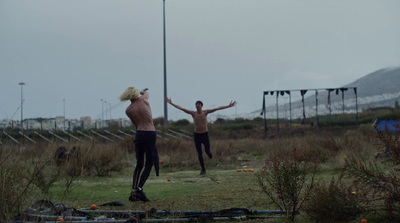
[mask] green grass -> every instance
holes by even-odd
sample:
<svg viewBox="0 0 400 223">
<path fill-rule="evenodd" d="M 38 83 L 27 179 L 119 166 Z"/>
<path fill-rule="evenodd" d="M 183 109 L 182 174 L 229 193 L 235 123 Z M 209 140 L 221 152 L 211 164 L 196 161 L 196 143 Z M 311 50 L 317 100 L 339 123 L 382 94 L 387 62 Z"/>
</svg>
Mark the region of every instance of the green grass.
<svg viewBox="0 0 400 223">
<path fill-rule="evenodd" d="M 205 176 L 200 176 L 198 170 L 193 170 L 173 172 L 161 172 L 158 177 L 152 172 L 143 189 L 151 201 L 147 203 L 139 202 L 131 202 L 127 200 L 131 190 L 132 174 L 133 168 L 128 168 L 123 174 L 110 177 L 94 178 L 86 178 L 82 179 L 78 182 L 79 186 L 69 193 L 66 199 L 62 198 L 63 189 L 57 186 L 51 189 L 48 195 L 54 203 L 64 203 L 72 207 L 84 207 L 93 204 L 100 204 L 117 200 L 124 201 L 127 205 L 121 209 L 135 209 L 145 207 L 152 207 L 157 209 L 190 210 L 216 210 L 233 208 L 264 209 L 269 208 L 266 197 L 261 192 L 256 179 L 254 172 L 236 172 L 236 169 L 226 170 L 209 170 Z"/>
<path fill-rule="evenodd" d="M 121 164 L 123 170 L 119 172 L 112 172 L 108 177 L 96 177 L 94 172 L 80 176 L 73 189 L 70 193 L 64 194 L 65 186 L 61 180 L 51 187 L 47 194 L 43 194 L 35 187 L 31 187 L 21 209 L 26 210 L 34 200 L 48 199 L 55 203 L 62 203 L 70 207 L 75 207 L 87 208 L 94 204 L 98 205 L 112 201 L 125 201 L 125 207 L 100 207 L 109 210 L 149 210 L 153 208 L 159 210 L 182 211 L 192 210 L 196 211 L 211 210 L 215 211 L 232 208 L 245 208 L 251 210 L 277 210 L 262 191 L 254 174 L 261 169 L 266 158 L 273 156 L 284 157 L 294 149 L 301 151 L 306 157 L 315 157 L 319 165 L 318 180 L 330 181 L 333 177 L 337 178 L 344 165 L 344 159 L 350 154 L 356 154 L 368 161 L 372 159 L 374 153 L 383 149 L 379 139 L 371 137 L 372 129 L 370 124 L 361 125 L 358 130 L 348 130 L 344 132 L 341 124 L 335 127 L 333 132 L 327 132 L 320 130 L 319 134 L 309 134 L 303 130 L 307 126 L 299 126 L 293 125 L 293 131 L 297 130 L 299 134 L 289 138 L 282 123 L 281 137 L 263 139 L 263 120 L 257 119 L 249 122 L 255 129 L 238 128 L 234 130 L 222 128 L 227 125 L 238 126 L 248 122 L 235 121 L 217 124 L 210 124 L 211 147 L 214 157 L 210 160 L 205 157 L 207 172 L 206 176 L 199 176 L 200 170 L 193 142 L 189 140 L 157 140 L 157 147 L 160 157 L 165 162 L 161 166 L 160 176 L 155 177 L 154 169 L 144 187 L 145 192 L 151 201 L 146 203 L 128 201 L 132 185 L 132 176 L 135 164 L 135 158 L 131 137 L 118 144 L 107 144 L 99 142 L 91 144 L 85 143 L 80 146 L 84 154 L 103 154 L 103 157 L 114 157 L 112 164 Z M 10 163 L 4 162 L 5 166 L 15 170 L 13 160 L 20 160 L 22 164 L 16 166 L 28 167 L 42 160 L 51 160 L 57 146 L 44 144 L 22 147 L 3 145 L 4 153 L 0 158 L 7 160 L 7 152 L 16 157 L 9 157 Z M 85 164 L 93 162 L 102 164 L 103 159 L 89 156 L 83 156 Z M 28 179 L 29 173 L 26 177 L 24 173 L 16 172 L 11 179 Z M 295 222 L 309 222 L 305 213 L 301 213 Z M 255 172 L 236 172 L 236 169 L 253 168 Z M 270 220 L 269 222 L 286 222 L 284 218 Z M 185 130 L 190 131 L 194 128 L 190 126 L 185 126 Z M 10 191 L 10 187 L 4 187 L 3 193 Z M 270 130 L 274 129 L 274 122 L 269 126 Z M 309 126 L 310 133 L 315 131 Z M 48 166 L 49 170 L 53 170 L 53 166 Z M 369 217 L 371 223 L 374 217 Z M 254 220 L 249 220 L 245 222 L 254 222 Z"/>
<path fill-rule="evenodd" d="M 205 159 L 207 171 L 206 176 L 201 176 L 196 155 L 191 142 L 185 142 L 166 144 L 161 143 L 158 147 L 160 156 L 165 161 L 161 166 L 160 176 L 156 176 L 153 170 L 143 189 L 151 201 L 146 203 L 140 202 L 132 202 L 128 200 L 132 185 L 132 177 L 135 159 L 133 154 L 125 155 L 125 168 L 120 172 L 112 172 L 110 176 L 105 177 L 85 176 L 79 177 L 74 189 L 64 197 L 65 186 L 60 182 L 50 189 L 48 194 L 33 193 L 29 195 L 31 201 L 47 198 L 55 203 L 62 203 L 70 207 L 76 207 L 87 208 L 94 204 L 98 205 L 113 201 L 125 201 L 125 207 L 100 207 L 104 210 L 149 210 L 153 208 L 159 210 L 182 211 L 193 210 L 198 211 L 211 210 L 215 211 L 233 208 L 245 208 L 251 210 L 276 210 L 277 208 L 269 202 L 267 195 L 262 192 L 254 174 L 263 167 L 265 158 L 277 151 L 283 155 L 287 154 L 292 148 L 298 148 L 310 155 L 318 152 L 321 157 L 325 157 L 325 162 L 321 163 L 318 178 L 327 181 L 337 177 L 341 167 L 343 167 L 343 159 L 347 153 L 356 151 L 360 154 L 373 154 L 373 146 L 366 140 L 353 140 L 360 136 L 354 132 L 343 137 L 335 138 L 308 137 L 294 138 L 284 138 L 273 140 L 252 139 L 222 140 L 212 139 L 214 159 Z M 307 222 L 306 216 L 303 212 L 296 220 L 296 222 Z M 236 172 L 237 169 L 253 168 L 256 172 Z M 100 151 L 100 147 L 96 144 L 96 148 Z M 27 203 L 25 209 L 31 204 Z M 276 223 L 276 219 L 271 221 Z"/>
<path fill-rule="evenodd" d="M 224 169 L 210 168 L 204 176 L 199 175 L 200 170 L 188 170 L 172 172 L 161 170 L 160 176 L 156 177 L 153 170 L 143 189 L 151 201 L 146 203 L 138 201 L 132 202 L 128 200 L 131 189 L 131 184 L 133 169 L 132 167 L 125 169 L 123 173 L 114 175 L 110 177 L 93 178 L 93 177 L 80 179 L 79 186 L 69 193 L 66 199 L 62 198 L 63 191 L 61 187 L 53 187 L 48 194 L 50 200 L 56 203 L 65 203 L 68 207 L 83 208 L 88 208 L 93 204 L 99 205 L 111 201 L 121 201 L 125 202 L 125 206 L 119 207 L 100 207 L 100 210 L 136 210 L 145 211 L 154 208 L 158 210 L 179 211 L 215 211 L 233 208 L 244 208 L 250 210 L 277 210 L 274 206 L 270 204 L 267 197 L 261 190 L 258 184 L 255 174 L 259 170 L 260 166 L 254 168 L 256 172 L 237 172 L 236 169 Z M 288 219 L 283 218 L 271 218 L 258 220 L 252 219 L 245 222 L 286 222 Z M 321 171 L 318 177 L 323 178 L 329 181 L 332 177 L 336 175 L 334 171 Z M 310 222 L 305 216 L 305 214 L 301 214 L 297 217 L 295 222 Z M 168 177 L 171 181 L 167 181 Z"/>
<path fill-rule="evenodd" d="M 52 202 L 57 203 L 65 203 L 68 207 L 83 208 L 88 208 L 93 204 L 99 205 L 111 201 L 121 201 L 125 202 L 125 206 L 121 207 L 100 207 L 100 210 L 136 210 L 145 211 L 154 208 L 158 210 L 179 211 L 216 211 L 233 208 L 244 208 L 250 210 L 277 210 L 268 203 L 267 198 L 261 191 L 256 179 L 255 172 L 237 172 L 236 169 L 223 170 L 217 169 L 208 170 L 206 175 L 199 175 L 200 170 L 191 170 L 172 172 L 161 172 L 158 177 L 152 172 L 143 189 L 150 201 L 145 203 L 140 201 L 132 202 L 128 200 L 131 189 L 131 184 L 133 168 L 127 168 L 122 174 L 109 177 L 81 179 L 78 187 L 68 194 L 66 199 L 62 198 L 63 189 L 59 187 L 55 187 L 51 189 L 48 195 Z M 268 221 L 277 222 L 272 218 L 262 220 L 262 222 Z"/>
</svg>

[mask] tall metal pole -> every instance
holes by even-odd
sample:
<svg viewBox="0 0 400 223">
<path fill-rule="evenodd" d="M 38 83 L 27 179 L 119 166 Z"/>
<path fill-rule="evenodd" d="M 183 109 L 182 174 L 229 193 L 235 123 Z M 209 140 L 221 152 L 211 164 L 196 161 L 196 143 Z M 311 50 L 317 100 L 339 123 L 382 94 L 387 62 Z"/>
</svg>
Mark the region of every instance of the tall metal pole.
<svg viewBox="0 0 400 223">
<path fill-rule="evenodd" d="M 276 117 L 277 121 L 277 135 L 279 138 L 279 116 L 278 101 L 278 97 L 280 92 L 278 91 L 276 91 L 276 111 L 277 119 Z"/>
<path fill-rule="evenodd" d="M 289 103 L 290 117 L 290 134 L 292 137 L 292 114 L 291 99 L 291 91 L 289 91 Z"/>
<path fill-rule="evenodd" d="M 105 105 L 105 120 L 107 120 L 108 115 L 107 108 L 107 104 L 108 106 L 107 101 L 104 101 Z"/>
<path fill-rule="evenodd" d="M 354 90 L 356 98 L 356 125 L 358 129 L 358 109 L 357 94 L 357 87 L 356 87 L 352 90 Z"/>
<path fill-rule="evenodd" d="M 101 100 L 102 108 L 102 116 L 101 127 L 103 125 L 104 115 L 104 105 L 103 101 L 105 100 L 101 99 L 99 100 Z"/>
<path fill-rule="evenodd" d="M 267 133 L 268 129 L 267 125 L 266 114 L 265 97 L 266 92 L 264 90 L 263 99 L 263 107 L 264 123 L 264 139 L 268 138 L 267 137 Z"/>
<path fill-rule="evenodd" d="M 24 128 L 23 125 L 23 87 L 25 84 L 24 82 L 20 82 L 19 84 L 21 87 L 21 120 L 20 122 L 21 126 L 21 130 L 22 132 Z"/>
<path fill-rule="evenodd" d="M 107 104 L 108 106 L 107 101 L 103 101 L 105 102 L 105 125 L 107 128 L 107 118 L 108 120 L 107 115 L 108 117 L 107 113 L 108 115 L 107 108 Z"/>
<path fill-rule="evenodd" d="M 111 120 L 112 119 L 111 116 L 111 103 L 109 103 L 109 119 Z"/>
<path fill-rule="evenodd" d="M 344 108 L 344 88 L 339 89 L 341 90 L 342 94 L 342 109 L 343 123 L 343 130 L 345 130 L 345 123 Z"/>
<path fill-rule="evenodd" d="M 319 123 L 318 108 L 318 90 L 315 90 L 316 107 L 316 131 L 320 130 L 319 129 Z"/>
<path fill-rule="evenodd" d="M 164 54 L 164 99 L 167 97 L 167 76 L 166 59 L 166 40 L 165 21 L 165 0 L 163 0 L 163 36 Z M 164 125 L 168 125 L 168 115 L 167 102 L 164 100 Z"/>
<path fill-rule="evenodd" d="M 238 102 L 235 102 L 235 119 L 237 119 L 237 106 Z M 215 105 L 214 104 L 214 106 L 215 106 Z"/>
<path fill-rule="evenodd" d="M 66 122 L 65 117 L 65 99 L 63 99 L 63 118 L 64 116 L 63 126 L 64 130 L 66 130 L 65 125 L 65 120 Z"/>
</svg>

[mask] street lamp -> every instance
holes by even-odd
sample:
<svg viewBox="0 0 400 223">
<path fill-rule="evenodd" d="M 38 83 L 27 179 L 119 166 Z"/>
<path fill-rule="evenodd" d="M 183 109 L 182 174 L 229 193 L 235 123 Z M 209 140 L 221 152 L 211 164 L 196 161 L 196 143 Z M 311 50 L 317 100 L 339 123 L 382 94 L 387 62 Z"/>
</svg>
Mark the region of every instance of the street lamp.
<svg viewBox="0 0 400 223">
<path fill-rule="evenodd" d="M 63 117 L 64 121 L 63 119 L 63 123 L 64 131 L 66 129 L 65 126 L 65 99 L 63 99 Z"/>
<path fill-rule="evenodd" d="M 104 118 L 104 106 L 103 101 L 105 100 L 101 99 L 99 100 L 101 100 L 102 108 L 102 121 Z"/>
<path fill-rule="evenodd" d="M 166 39 L 165 22 L 165 0 L 163 0 L 163 35 L 164 53 L 164 99 L 167 97 L 167 76 L 166 59 Z M 164 125 L 167 125 L 168 123 L 168 117 L 167 102 L 164 100 Z"/>
<path fill-rule="evenodd" d="M 235 102 L 235 119 L 237 119 L 237 106 L 238 102 Z"/>
<path fill-rule="evenodd" d="M 107 120 L 107 101 L 104 101 L 105 105 L 105 120 Z"/>
<path fill-rule="evenodd" d="M 21 123 L 20 121 L 21 125 L 21 129 L 23 132 L 23 87 L 25 84 L 24 82 L 20 82 L 19 84 L 21 87 Z"/>
<path fill-rule="evenodd" d="M 104 115 L 104 105 L 103 101 L 105 100 L 101 99 L 99 100 L 101 100 L 102 108 L 102 123 L 101 121 L 102 124 L 100 125 L 103 125 Z"/>
<path fill-rule="evenodd" d="M 107 101 L 103 101 L 105 102 L 105 127 L 107 127 Z"/>
<path fill-rule="evenodd" d="M 109 103 L 109 118 L 111 121 L 111 103 Z"/>
</svg>

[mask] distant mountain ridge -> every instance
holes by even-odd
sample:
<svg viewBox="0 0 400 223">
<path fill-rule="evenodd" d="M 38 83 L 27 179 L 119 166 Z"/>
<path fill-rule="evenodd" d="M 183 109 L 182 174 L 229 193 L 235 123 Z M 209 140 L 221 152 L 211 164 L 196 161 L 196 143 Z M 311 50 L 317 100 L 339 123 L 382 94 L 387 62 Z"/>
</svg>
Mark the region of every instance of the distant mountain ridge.
<svg viewBox="0 0 400 223">
<path fill-rule="evenodd" d="M 331 103 L 329 107 L 328 100 L 328 89 L 324 90 L 318 90 L 317 97 L 314 90 L 309 90 L 306 94 L 304 100 L 304 109 L 307 117 L 315 116 L 318 111 L 319 115 L 329 114 L 342 113 L 344 107 L 345 113 L 356 113 L 356 99 L 357 101 L 357 108 L 359 112 L 363 109 L 381 107 L 394 107 L 396 101 L 400 102 L 400 67 L 391 67 L 378 70 L 364 76 L 353 82 L 339 88 L 343 88 L 344 100 L 342 100 L 342 91 L 338 90 L 338 92 L 334 91 L 330 92 Z M 296 100 L 291 103 L 292 111 L 291 109 L 292 118 L 299 118 L 303 117 L 303 104 L 301 100 Z M 278 109 L 280 118 L 288 117 L 288 104 L 282 105 L 280 102 Z M 267 110 L 267 117 L 276 117 L 276 109 L 275 105 L 268 105 Z M 243 118 L 261 117 L 260 116 L 261 109 L 248 114 L 237 115 Z M 316 107 L 316 96 L 318 99 L 318 107 Z"/>
<path fill-rule="evenodd" d="M 395 94 L 400 92 L 400 67 L 395 67 L 391 68 L 387 68 L 378 70 L 363 77 L 343 87 L 353 86 L 357 88 L 359 97 L 366 97 L 377 96 L 387 94 Z M 372 102 L 369 106 L 375 107 Z M 392 106 L 394 106 L 394 101 Z"/>
<path fill-rule="evenodd" d="M 345 112 L 346 113 L 355 113 L 356 109 L 356 98 L 357 100 L 357 108 L 359 112 L 363 109 L 380 107 L 385 106 L 390 107 L 394 107 L 396 101 L 400 101 L 400 67 L 392 67 L 378 70 L 362 77 L 355 81 L 340 88 L 347 89 L 344 93 L 344 101 L 342 101 L 341 91 L 336 92 L 334 91 L 330 93 L 331 97 L 331 113 L 343 113 L 343 103 Z M 327 90 L 318 92 L 318 114 L 329 114 L 329 106 L 327 102 L 328 92 Z M 306 113 L 313 115 L 315 114 L 315 92 L 314 95 L 305 98 L 305 107 Z M 294 119 L 300 117 L 298 109 L 302 110 L 302 101 L 297 101 L 292 104 L 292 112 L 294 115 Z M 279 109 L 284 108 L 281 105 Z M 355 87 L 357 91 L 353 91 Z"/>
</svg>

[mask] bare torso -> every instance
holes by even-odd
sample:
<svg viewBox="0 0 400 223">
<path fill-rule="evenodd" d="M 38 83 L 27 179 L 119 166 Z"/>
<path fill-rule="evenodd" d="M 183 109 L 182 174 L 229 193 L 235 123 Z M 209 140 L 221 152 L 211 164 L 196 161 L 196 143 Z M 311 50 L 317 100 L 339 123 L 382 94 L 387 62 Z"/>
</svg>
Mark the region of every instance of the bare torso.
<svg viewBox="0 0 400 223">
<path fill-rule="evenodd" d="M 173 103 L 171 99 L 167 97 L 166 96 L 165 101 L 177 108 L 192 116 L 194 121 L 194 132 L 197 133 L 203 133 L 208 132 L 207 119 L 207 115 L 214 112 L 218 110 L 225 109 L 231 107 L 235 105 L 235 101 L 232 101 L 228 104 L 230 105 L 220 106 L 212 109 L 202 110 L 203 104 L 201 101 L 197 101 L 195 105 L 196 105 L 196 111 L 189 110 L 178 105 Z"/>
<path fill-rule="evenodd" d="M 152 114 L 150 106 L 148 99 L 149 98 L 147 93 L 146 93 L 139 98 L 130 102 L 132 103 L 127 107 L 126 112 L 127 115 L 135 126 L 136 130 L 147 131 L 155 131 L 155 128 L 153 122 Z"/>
<path fill-rule="evenodd" d="M 201 110 L 203 111 L 198 111 L 194 112 L 191 114 L 193 118 L 194 124 L 194 132 L 197 133 L 203 133 L 208 132 L 207 119 L 207 115 L 208 113 L 209 112 Z"/>
</svg>

